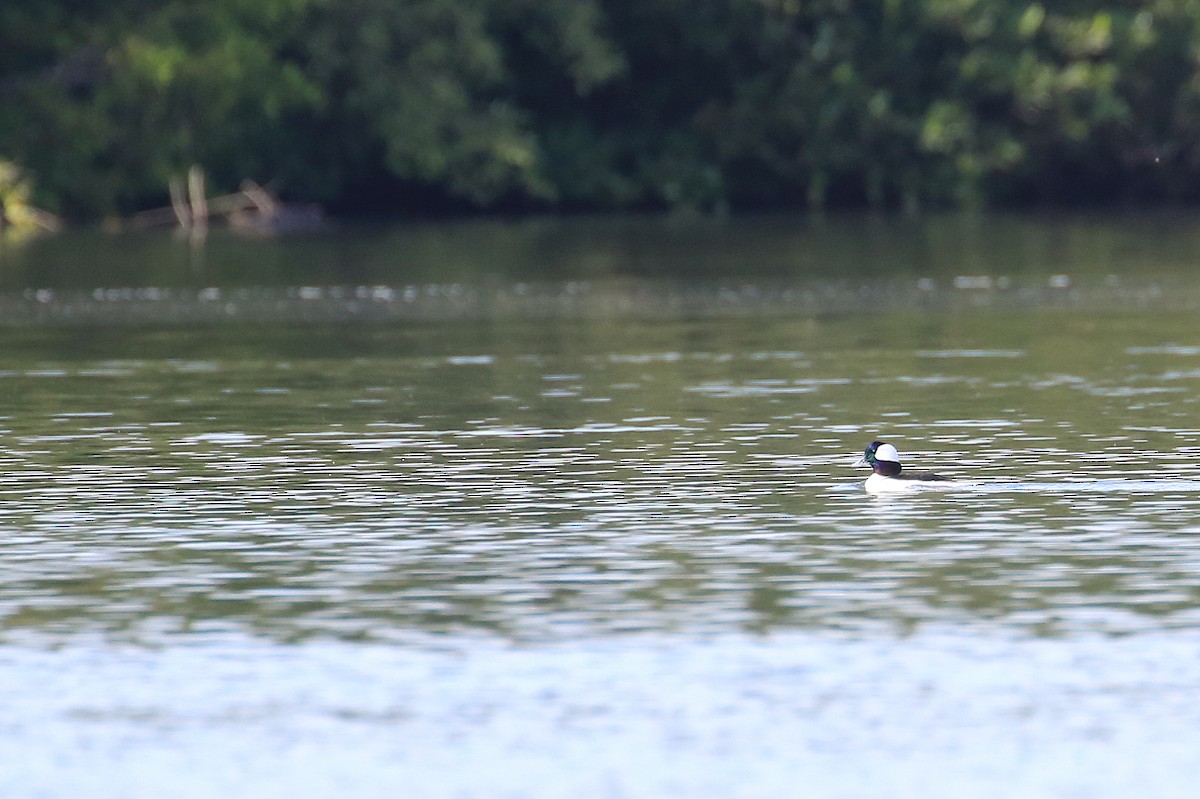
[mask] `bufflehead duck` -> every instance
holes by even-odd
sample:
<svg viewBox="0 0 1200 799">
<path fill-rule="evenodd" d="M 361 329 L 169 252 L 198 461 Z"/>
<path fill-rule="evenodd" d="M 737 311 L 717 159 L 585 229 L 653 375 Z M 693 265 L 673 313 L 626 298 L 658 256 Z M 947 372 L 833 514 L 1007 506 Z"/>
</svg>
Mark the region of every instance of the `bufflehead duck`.
<svg viewBox="0 0 1200 799">
<path fill-rule="evenodd" d="M 866 448 L 863 456 L 855 465 L 860 466 L 870 466 L 874 472 L 864 483 L 866 490 L 873 493 L 917 487 L 924 483 L 945 482 L 950 479 L 931 472 L 901 474 L 902 469 L 898 452 L 894 446 L 885 442 L 873 441 Z"/>
</svg>

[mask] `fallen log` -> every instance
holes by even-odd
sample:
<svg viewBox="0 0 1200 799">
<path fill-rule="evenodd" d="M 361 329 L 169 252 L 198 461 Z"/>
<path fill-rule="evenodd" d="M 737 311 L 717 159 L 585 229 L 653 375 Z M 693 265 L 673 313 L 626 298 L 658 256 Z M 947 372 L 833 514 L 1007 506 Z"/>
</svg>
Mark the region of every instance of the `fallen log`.
<svg viewBox="0 0 1200 799">
<path fill-rule="evenodd" d="M 282 203 L 267 189 L 250 180 L 243 181 L 238 192 L 210 198 L 205 196 L 203 171 L 196 165 L 189 170 L 186 187 L 182 178 L 172 178 L 168 185 L 171 206 L 142 211 L 129 217 L 127 224 L 130 229 L 142 229 L 172 225 L 202 234 L 210 219 L 222 219 L 233 228 L 269 233 L 311 229 L 324 224 L 324 214 L 318 205 L 290 205 Z"/>
</svg>

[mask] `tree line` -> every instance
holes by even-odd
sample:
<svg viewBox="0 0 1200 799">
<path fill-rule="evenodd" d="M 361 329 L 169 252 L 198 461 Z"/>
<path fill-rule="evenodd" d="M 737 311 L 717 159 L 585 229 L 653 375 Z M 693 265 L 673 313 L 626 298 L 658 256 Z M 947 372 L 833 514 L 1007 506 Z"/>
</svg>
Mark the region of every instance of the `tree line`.
<svg viewBox="0 0 1200 799">
<path fill-rule="evenodd" d="M 1200 198 L 1200 1 L 978 0 L 155 0 L 42 0 L 0 5 L 0 161 L 17 165 L 37 204 L 79 220 L 125 213 L 163 202 L 169 179 L 200 163 L 215 184 L 229 188 L 248 178 L 271 185 L 286 198 L 319 202 L 344 213 L 643 209 L 726 210 L 854 206 L 886 208 L 1122 202 L 1190 202 Z"/>
</svg>

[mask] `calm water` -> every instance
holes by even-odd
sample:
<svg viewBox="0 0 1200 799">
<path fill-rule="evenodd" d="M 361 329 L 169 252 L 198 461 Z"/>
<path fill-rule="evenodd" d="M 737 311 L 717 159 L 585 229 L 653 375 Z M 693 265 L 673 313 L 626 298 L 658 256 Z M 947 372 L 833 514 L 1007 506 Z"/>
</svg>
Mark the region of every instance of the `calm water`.
<svg viewBox="0 0 1200 799">
<path fill-rule="evenodd" d="M 729 224 L 706 237 L 645 223 L 475 225 L 377 233 L 379 249 L 340 233 L 308 241 L 246 242 L 247 253 L 316 251 L 295 281 L 229 279 L 232 239 L 195 254 L 179 241 L 138 239 L 155 254 L 85 280 L 54 242 L 9 258 L 0 394 L 0 796 L 344 797 L 1190 796 L 1200 756 L 1200 305 L 1200 277 L 1182 219 L 1045 222 L 881 222 L 788 228 L 779 220 Z M 883 499 L 866 495 L 853 461 L 872 437 L 892 440 L 914 467 L 935 468 L 967 483 L 957 490 Z M 670 278 L 690 256 L 706 262 L 702 280 Z M 869 253 L 894 253 L 887 273 L 873 274 Z M 432 281 L 436 260 L 465 271 Z M 1007 260 L 992 237 L 1008 235 Z"/>
</svg>

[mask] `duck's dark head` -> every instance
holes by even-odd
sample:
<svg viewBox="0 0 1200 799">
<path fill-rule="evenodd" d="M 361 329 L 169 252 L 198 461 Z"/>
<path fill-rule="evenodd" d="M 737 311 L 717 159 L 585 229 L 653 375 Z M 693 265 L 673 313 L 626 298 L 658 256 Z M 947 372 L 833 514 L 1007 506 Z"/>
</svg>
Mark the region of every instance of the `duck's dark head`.
<svg viewBox="0 0 1200 799">
<path fill-rule="evenodd" d="M 886 476 L 897 476 L 902 471 L 898 452 L 894 446 L 885 442 L 873 441 L 865 448 L 863 457 L 857 465 L 870 466 L 875 473 Z"/>
</svg>

